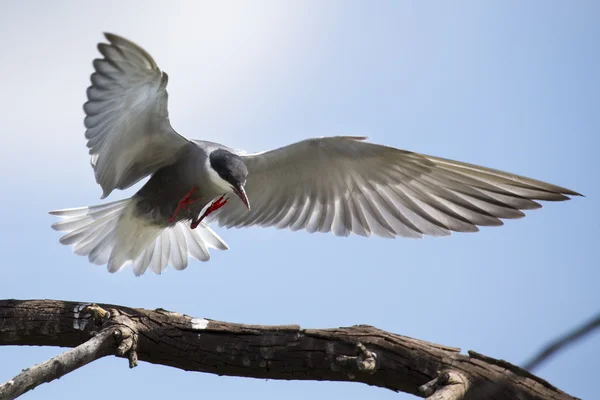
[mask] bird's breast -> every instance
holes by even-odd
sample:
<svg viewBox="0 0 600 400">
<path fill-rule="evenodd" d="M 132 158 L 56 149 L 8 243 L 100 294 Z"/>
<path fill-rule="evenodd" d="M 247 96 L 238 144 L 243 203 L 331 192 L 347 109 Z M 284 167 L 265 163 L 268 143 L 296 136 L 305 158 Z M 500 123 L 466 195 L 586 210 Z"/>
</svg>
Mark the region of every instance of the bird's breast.
<svg viewBox="0 0 600 400">
<path fill-rule="evenodd" d="M 137 215 L 150 223 L 162 226 L 166 226 L 182 220 L 190 220 L 198 217 L 203 208 L 219 195 L 217 188 L 201 173 L 194 173 L 188 169 L 175 166 L 170 166 L 157 171 L 150 179 L 134 196 Z"/>
</svg>

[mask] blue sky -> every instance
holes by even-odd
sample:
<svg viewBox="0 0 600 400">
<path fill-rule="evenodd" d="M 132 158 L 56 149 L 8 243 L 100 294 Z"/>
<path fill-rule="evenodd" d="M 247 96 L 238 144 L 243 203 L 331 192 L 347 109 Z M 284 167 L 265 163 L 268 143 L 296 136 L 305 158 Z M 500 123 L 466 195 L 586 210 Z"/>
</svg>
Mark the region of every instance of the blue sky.
<svg viewBox="0 0 600 400">
<path fill-rule="evenodd" d="M 174 310 L 194 316 L 234 322 L 265 324 L 298 324 L 311 329 L 369 323 L 385 330 L 521 363 L 547 342 L 598 311 L 599 178 L 598 150 L 600 71 L 599 2 L 521 1 L 486 2 L 364 1 L 327 1 L 283 2 L 147 2 L 6 1 L 1 14 L 2 85 L 0 129 L 4 151 L 0 163 L 3 261 L 0 298 L 49 298 Z M 47 210 L 100 203 L 101 190 L 94 180 L 85 146 L 82 105 L 102 31 L 118 33 L 143 45 L 169 75 L 170 113 L 174 128 L 187 137 L 213 140 L 250 151 L 260 151 L 313 136 L 348 134 L 369 136 L 372 141 L 413 151 L 485 165 L 562 185 L 587 195 L 569 202 L 550 204 L 500 228 L 487 228 L 478 233 L 423 240 L 346 238 L 271 229 L 216 230 L 230 246 L 229 252 L 214 252 L 210 263 L 192 262 L 187 270 L 135 278 L 130 268 L 113 275 L 60 245 Z M 347 398 L 405 399 L 411 396 L 351 383 L 273 381 L 220 377 L 147 364 L 130 371 L 125 361 L 107 357 L 26 395 L 25 399 L 104 399 L 105 393 L 89 389 L 99 377 L 124 397 L 165 398 L 175 389 L 180 397 L 216 395 L 224 399 L 312 399 Z M 547 362 L 535 372 L 566 392 L 585 399 L 597 396 L 597 387 L 588 372 L 599 368 L 600 334 L 596 333 Z M 62 349 L 0 347 L 0 381 L 6 381 L 22 369 L 59 353 Z M 113 193 L 108 201 L 129 196 L 131 191 Z M 369 302 L 356 294 L 371 289 Z"/>
</svg>

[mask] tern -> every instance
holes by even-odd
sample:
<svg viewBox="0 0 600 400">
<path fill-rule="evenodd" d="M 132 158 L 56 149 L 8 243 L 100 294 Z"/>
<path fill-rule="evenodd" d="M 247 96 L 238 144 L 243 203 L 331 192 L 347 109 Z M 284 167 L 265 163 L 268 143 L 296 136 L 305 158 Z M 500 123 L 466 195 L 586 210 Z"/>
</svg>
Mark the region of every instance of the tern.
<svg viewBox="0 0 600 400">
<path fill-rule="evenodd" d="M 130 264 L 138 277 L 148 270 L 161 274 L 169 265 L 178 270 L 187 268 L 189 256 L 205 262 L 210 258 L 209 248 L 223 250 L 229 247 L 209 226 L 212 221 L 225 228 L 259 226 L 332 233 L 337 236 L 360 235 L 392 238 L 401 237 L 445 236 L 453 232 L 477 232 L 480 226 L 500 226 L 503 219 L 522 218 L 523 211 L 542 207 L 537 201 L 562 201 L 581 194 L 562 187 L 502 171 L 371 143 L 365 137 L 339 136 L 312 138 L 264 152 L 250 154 L 213 142 L 187 139 L 171 127 L 168 110 L 167 73 L 161 71 L 149 53 L 128 39 L 105 32 L 107 42 L 97 44 L 102 57 L 93 61 L 94 70 L 84 106 L 87 144 L 96 181 L 103 190 L 102 200 L 116 189 L 124 190 L 149 176 L 148 181 L 131 198 L 93 206 L 49 211 L 62 219 L 51 226 L 57 231 L 66 232 L 59 242 L 72 246 L 75 253 L 87 257 L 91 263 L 107 266 L 108 272 L 115 272 Z"/>
</svg>

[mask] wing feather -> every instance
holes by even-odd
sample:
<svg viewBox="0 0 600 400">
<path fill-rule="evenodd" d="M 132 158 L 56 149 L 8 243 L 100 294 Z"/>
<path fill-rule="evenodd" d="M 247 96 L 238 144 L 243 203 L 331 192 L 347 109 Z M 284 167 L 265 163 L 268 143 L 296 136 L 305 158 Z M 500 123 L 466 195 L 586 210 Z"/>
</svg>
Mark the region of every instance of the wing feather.
<svg viewBox="0 0 600 400">
<path fill-rule="evenodd" d="M 332 232 L 337 236 L 359 235 L 389 237 L 399 236 L 417 238 L 424 235 L 445 236 L 453 232 L 477 232 L 480 226 L 500 226 L 504 220 L 524 217 L 523 211 L 542 207 L 535 200 L 552 201 L 566 200 L 578 193 L 552 184 L 488 168 L 425 155 L 366 142 L 365 138 L 347 137 L 328 137 L 310 139 L 277 149 L 257 154 L 241 154 L 249 170 L 246 190 L 253 210 L 248 212 L 240 201 L 234 199 L 214 217 L 222 227 L 268 226 L 313 232 Z"/>
<path fill-rule="evenodd" d="M 168 95 L 166 90 L 168 76 L 160 70 L 151 56 L 139 46 L 121 37 L 111 34 L 104 34 L 109 43 L 100 43 L 97 48 L 104 58 L 94 60 L 93 64 L 95 72 L 91 75 L 91 85 L 87 90 L 88 101 L 84 104 L 86 137 L 96 180 L 103 190 L 103 198 L 107 197 L 114 189 L 125 189 L 162 167 L 176 161 L 178 151 L 189 142 L 173 130 L 168 119 Z M 144 260 L 139 260 L 139 268 L 143 269 Z"/>
</svg>

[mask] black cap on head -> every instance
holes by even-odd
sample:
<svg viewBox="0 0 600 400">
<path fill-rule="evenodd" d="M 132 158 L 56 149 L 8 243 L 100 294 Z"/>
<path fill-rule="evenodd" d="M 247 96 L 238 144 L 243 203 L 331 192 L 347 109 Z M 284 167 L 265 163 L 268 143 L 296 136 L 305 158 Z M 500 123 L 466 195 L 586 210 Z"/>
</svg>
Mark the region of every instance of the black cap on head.
<svg viewBox="0 0 600 400">
<path fill-rule="evenodd" d="M 246 182 L 248 171 L 246 166 L 241 157 L 226 150 L 222 149 L 218 149 L 211 152 L 209 158 L 211 167 L 218 173 L 221 178 L 232 185 L 234 191 L 246 206 L 249 210 L 250 208 L 248 199 L 245 192 L 244 186 Z"/>
<path fill-rule="evenodd" d="M 233 186 L 236 187 L 245 183 L 247 178 L 248 172 L 247 168 L 241 157 L 226 150 L 222 149 L 218 149 L 210 152 L 210 162 L 211 166 L 219 175 L 223 179 L 228 182 Z"/>
</svg>

